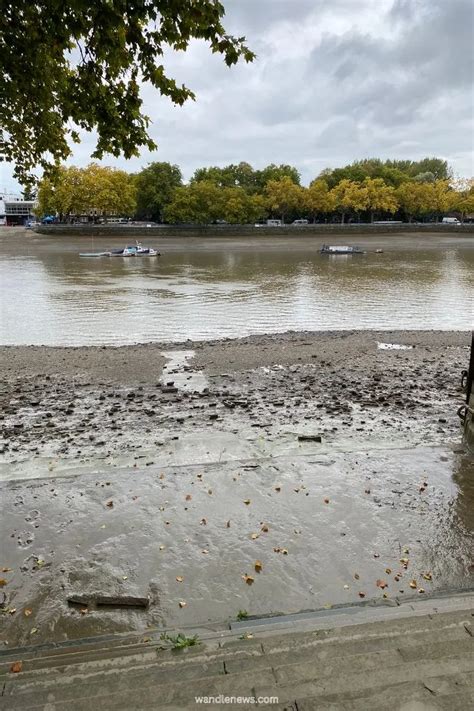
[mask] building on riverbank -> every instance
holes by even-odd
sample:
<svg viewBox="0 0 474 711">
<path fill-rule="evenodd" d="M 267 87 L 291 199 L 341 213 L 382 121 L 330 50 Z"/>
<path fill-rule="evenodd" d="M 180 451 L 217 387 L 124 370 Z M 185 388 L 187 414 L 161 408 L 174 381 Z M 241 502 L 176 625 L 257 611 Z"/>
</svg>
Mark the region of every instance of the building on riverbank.
<svg viewBox="0 0 474 711">
<path fill-rule="evenodd" d="M 33 218 L 34 200 L 24 200 L 21 196 L 12 194 L 0 193 L 0 225 L 12 226 L 17 225 L 23 225 Z"/>
</svg>

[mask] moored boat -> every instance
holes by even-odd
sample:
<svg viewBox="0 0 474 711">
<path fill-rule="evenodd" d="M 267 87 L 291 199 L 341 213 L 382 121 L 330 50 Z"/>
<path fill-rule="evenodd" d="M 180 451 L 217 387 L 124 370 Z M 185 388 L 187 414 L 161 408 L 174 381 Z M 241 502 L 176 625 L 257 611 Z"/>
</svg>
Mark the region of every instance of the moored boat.
<svg viewBox="0 0 474 711">
<path fill-rule="evenodd" d="M 342 245 L 322 245 L 320 252 L 322 254 L 346 255 L 349 254 L 364 254 L 363 250 L 356 246 Z"/>
<path fill-rule="evenodd" d="M 161 256 L 158 251 L 150 247 L 145 247 L 137 241 L 135 245 L 128 245 L 123 248 L 115 249 L 101 252 L 91 253 L 80 253 L 79 257 L 116 257 L 149 256 L 147 257 Z"/>
</svg>

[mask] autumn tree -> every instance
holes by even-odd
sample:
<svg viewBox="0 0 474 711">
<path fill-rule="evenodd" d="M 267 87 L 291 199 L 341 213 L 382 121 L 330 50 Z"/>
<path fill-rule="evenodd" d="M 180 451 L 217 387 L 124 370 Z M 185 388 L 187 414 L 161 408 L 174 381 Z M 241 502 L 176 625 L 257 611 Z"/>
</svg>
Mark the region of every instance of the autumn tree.
<svg viewBox="0 0 474 711">
<path fill-rule="evenodd" d="M 281 216 L 283 223 L 288 212 L 295 210 L 303 205 L 304 195 L 304 190 L 289 177 L 285 176 L 277 180 L 270 180 L 265 187 L 264 192 L 267 208 L 272 212 Z"/>
<path fill-rule="evenodd" d="M 345 217 L 348 212 L 352 211 L 358 214 L 368 208 L 368 195 L 367 188 L 360 183 L 344 179 L 331 190 L 331 196 L 334 201 L 335 208 L 341 215 L 341 223 L 345 223 Z"/>
<path fill-rule="evenodd" d="M 430 188 L 429 184 L 410 181 L 402 184 L 396 191 L 396 197 L 400 206 L 403 210 L 408 218 L 409 222 L 412 222 L 415 216 L 420 216 L 427 213 L 431 209 L 430 198 Z"/>
<path fill-rule="evenodd" d="M 300 175 L 297 169 L 293 166 L 285 164 L 275 165 L 277 164 L 271 164 L 260 170 L 256 171 L 255 177 L 256 187 L 259 192 L 263 193 L 266 187 L 270 181 L 278 181 L 284 178 L 288 178 L 293 183 L 300 186 Z"/>
<path fill-rule="evenodd" d="M 87 214 L 93 211 L 103 215 L 131 215 L 136 209 L 136 191 L 134 183 L 130 175 L 124 171 L 95 164 L 91 164 L 85 168 L 78 168 L 74 166 L 59 168 L 52 178 L 45 177 L 39 182 L 37 211 L 40 216 L 52 213 L 57 213 L 61 219 L 74 215 Z"/>
<path fill-rule="evenodd" d="M 182 176 L 180 168 L 167 162 L 152 162 L 135 176 L 135 182 L 137 194 L 137 216 L 141 218 L 156 220 L 161 221 L 164 208 L 172 199 L 173 195 L 176 188 L 182 185 Z"/>
<path fill-rule="evenodd" d="M 334 198 L 328 187 L 326 181 L 322 179 L 317 179 L 312 181 L 309 187 L 305 190 L 303 199 L 304 207 L 308 214 L 312 216 L 314 222 L 317 214 L 326 214 L 332 212 L 335 208 Z"/>
<path fill-rule="evenodd" d="M 433 183 L 426 185 L 427 193 L 427 201 L 429 206 L 429 210 L 435 213 L 437 219 L 445 213 L 450 210 L 453 202 L 453 193 L 448 180 L 437 180 Z"/>
<path fill-rule="evenodd" d="M 375 212 L 388 212 L 393 214 L 398 209 L 398 203 L 396 198 L 395 189 L 391 186 L 386 185 L 382 178 L 366 178 L 363 183 L 363 186 L 367 192 L 367 203 L 366 207 L 370 212 L 370 221 L 373 222 Z"/>
<path fill-rule="evenodd" d="M 79 142 L 79 129 L 97 132 L 98 141 L 92 157 L 101 159 L 105 153 L 128 158 L 138 154 L 142 145 L 153 150 L 156 146 L 148 133 L 149 119 L 142 111 L 141 84 L 148 83 L 178 106 L 195 95 L 187 86 L 178 84 L 166 71 L 164 57 L 167 50 L 185 51 L 194 39 L 202 40 L 230 66 L 242 59 L 252 61 L 254 56 L 245 43 L 245 38 L 228 35 L 222 23 L 225 9 L 219 0 L 127 0 L 34 0 L 4 0 L 0 16 L 1 49 L 2 63 L 0 77 L 0 123 L 1 127 L 0 157 L 15 164 L 15 176 L 25 185 L 33 180 L 32 171 L 38 166 L 47 171 L 71 154 L 70 141 Z"/>
<path fill-rule="evenodd" d="M 461 217 L 463 223 L 467 215 L 474 215 L 474 178 L 466 179 L 458 179 L 452 181 L 453 192 L 452 197 L 451 209 L 459 213 Z"/>
</svg>

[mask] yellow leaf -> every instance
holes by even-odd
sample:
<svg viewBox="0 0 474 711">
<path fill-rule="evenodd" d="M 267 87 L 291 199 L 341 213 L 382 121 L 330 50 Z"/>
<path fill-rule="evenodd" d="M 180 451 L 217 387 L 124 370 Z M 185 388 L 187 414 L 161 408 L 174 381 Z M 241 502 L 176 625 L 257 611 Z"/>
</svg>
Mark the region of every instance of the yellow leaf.
<svg viewBox="0 0 474 711">
<path fill-rule="evenodd" d="M 254 580 L 254 578 L 253 577 L 246 574 L 242 576 L 242 578 L 245 582 L 245 583 L 249 585 L 249 586 L 253 584 Z"/>
<path fill-rule="evenodd" d="M 245 501 L 244 499 L 244 504 L 247 505 L 248 505 L 252 502 L 251 501 L 250 499 L 246 499 Z"/>
<path fill-rule="evenodd" d="M 415 589 L 417 588 L 417 584 L 416 580 L 411 580 L 409 584 L 410 588 Z"/>
<path fill-rule="evenodd" d="M 184 578 L 181 576 L 176 576 L 176 581 L 179 582 L 183 582 Z"/>
<path fill-rule="evenodd" d="M 0 587 L 2 587 L 6 585 L 7 585 L 7 580 L 2 578 L 0 580 Z"/>
<path fill-rule="evenodd" d="M 263 567 L 263 565 L 261 561 L 260 560 L 256 560 L 254 566 L 256 572 L 259 573 L 262 571 Z"/>
<path fill-rule="evenodd" d="M 181 608 L 183 608 L 188 604 L 184 601 L 179 601 L 179 607 Z"/>
<path fill-rule="evenodd" d="M 32 614 L 32 610 L 30 609 L 26 609 L 24 610 L 24 614 L 27 618 L 28 617 Z"/>
<path fill-rule="evenodd" d="M 264 524 L 261 527 L 261 531 L 266 533 L 267 531 L 268 533 L 269 529 L 268 525 Z"/>
<path fill-rule="evenodd" d="M 22 661 L 16 661 L 18 662 L 14 662 L 10 668 L 10 671 L 13 673 L 18 673 L 22 671 Z"/>
</svg>

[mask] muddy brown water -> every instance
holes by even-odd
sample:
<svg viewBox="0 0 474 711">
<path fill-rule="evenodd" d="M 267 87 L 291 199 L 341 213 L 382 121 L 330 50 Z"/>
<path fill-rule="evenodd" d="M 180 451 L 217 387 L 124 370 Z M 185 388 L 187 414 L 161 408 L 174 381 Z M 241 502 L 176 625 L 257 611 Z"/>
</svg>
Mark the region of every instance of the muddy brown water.
<svg viewBox="0 0 474 711">
<path fill-rule="evenodd" d="M 357 235 L 357 242 L 368 252 L 364 255 L 330 257 L 318 254 L 323 238 L 199 239 L 152 239 L 148 242 L 162 251 L 160 258 L 79 258 L 79 252 L 125 246 L 127 240 L 118 234 L 112 238 L 49 238 L 14 230 L 0 241 L 1 344 L 91 345 L 212 339 L 291 330 L 378 329 L 408 329 L 467 330 L 472 326 L 474 295 L 474 238 L 469 235 Z M 341 244 L 348 237 L 334 236 L 331 241 Z"/>
</svg>

